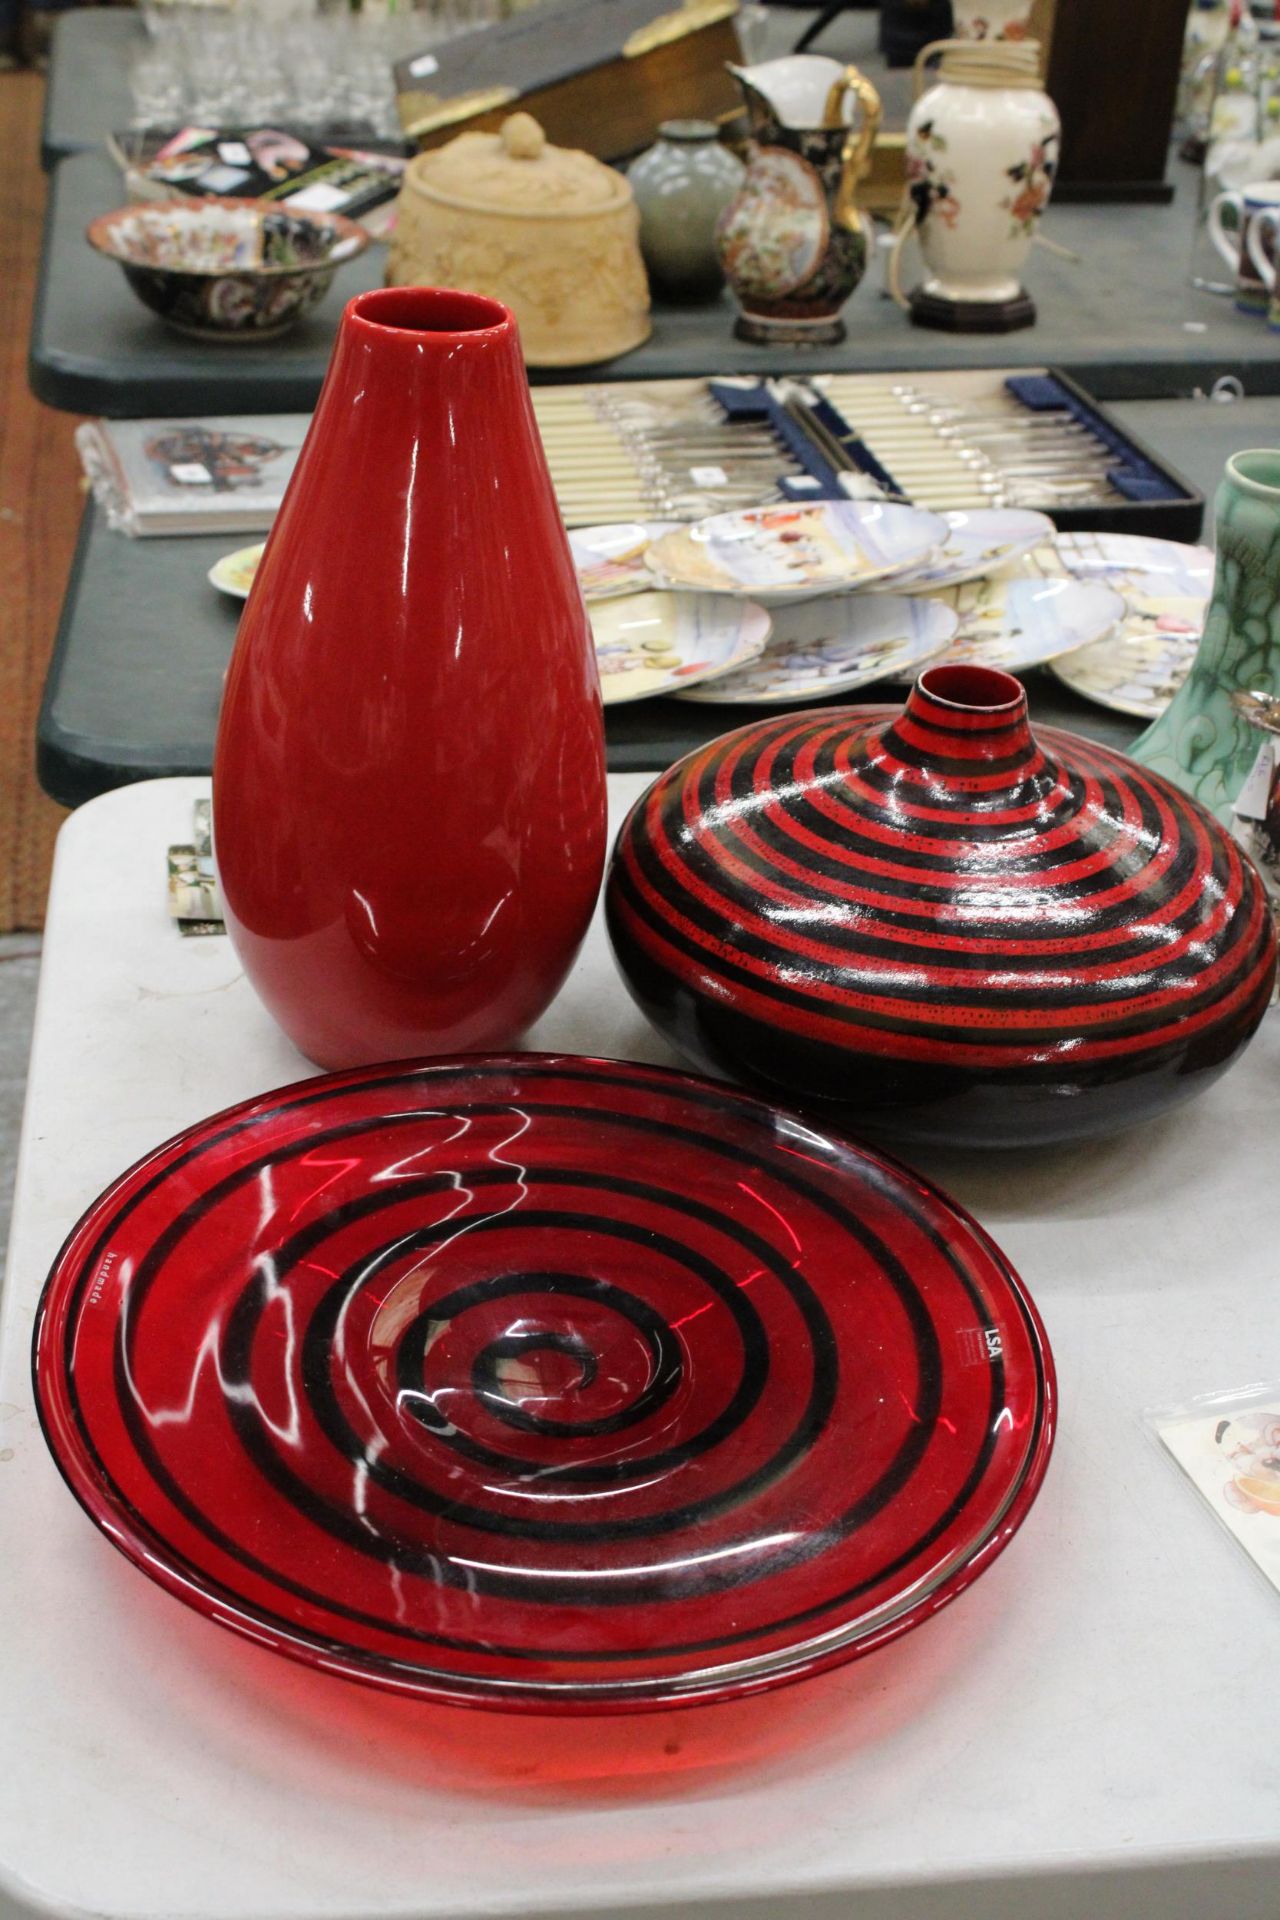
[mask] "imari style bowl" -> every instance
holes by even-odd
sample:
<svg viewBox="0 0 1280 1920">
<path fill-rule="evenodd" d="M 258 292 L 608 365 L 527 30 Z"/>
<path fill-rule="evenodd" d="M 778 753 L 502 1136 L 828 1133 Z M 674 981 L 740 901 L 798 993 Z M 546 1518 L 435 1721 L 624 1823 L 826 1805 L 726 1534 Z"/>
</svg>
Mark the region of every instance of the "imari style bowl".
<svg viewBox="0 0 1280 1920">
<path fill-rule="evenodd" d="M 475 1707 L 589 1713 L 711 1702 L 779 1686 L 866 1653 L 923 1621 L 967 1587 L 1010 1540 L 1038 1492 L 1053 1441 L 1054 1371 L 1035 1306 L 987 1235 L 933 1186 L 874 1154 L 720 1085 L 620 1062 L 526 1054 L 358 1069 L 271 1092 L 192 1127 L 128 1171 L 90 1208 L 55 1262 L 38 1315 L 34 1359 L 38 1408 L 53 1455 L 87 1513 L 137 1567 L 202 1614 L 310 1667 L 424 1699 Z"/>
<path fill-rule="evenodd" d="M 620 833 L 607 886 L 607 922 L 620 968 L 638 1005 L 685 1053 L 762 1089 L 837 1109 L 841 1121 L 902 1141 L 1007 1147 L 1082 1138 L 1150 1118 L 1210 1085 L 1253 1036 L 1269 1000 L 1276 968 L 1276 936 L 1257 871 L 1211 814 L 1158 775 L 1083 738 L 1048 728 L 1033 736 L 1021 683 L 994 668 L 946 665 L 925 670 L 902 712 L 850 707 L 774 718 L 727 735 L 677 763 L 638 802 Z"/>
<path fill-rule="evenodd" d="M 130 286 L 146 306 L 177 331 L 214 341 L 262 340 L 285 332 L 324 297 L 339 265 L 356 257 L 368 244 L 368 234 L 357 224 L 338 215 L 295 212 L 263 202 L 228 198 L 138 203 L 98 217 L 89 226 L 86 237 L 97 250 L 120 263 Z"/>
</svg>

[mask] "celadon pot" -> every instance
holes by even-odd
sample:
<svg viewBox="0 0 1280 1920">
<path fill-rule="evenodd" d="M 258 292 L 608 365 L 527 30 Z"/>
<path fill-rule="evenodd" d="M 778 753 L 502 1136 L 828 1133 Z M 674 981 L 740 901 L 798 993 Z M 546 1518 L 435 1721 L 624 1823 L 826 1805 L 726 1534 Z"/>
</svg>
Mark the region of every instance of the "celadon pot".
<svg viewBox="0 0 1280 1920">
<path fill-rule="evenodd" d="M 1193 669 L 1166 711 L 1130 749 L 1132 757 L 1160 773 L 1200 801 L 1226 825 L 1232 824 L 1232 808 L 1256 757 L 1260 737 L 1233 700 L 1236 692 L 1280 697 L 1280 449 L 1244 451 L 1229 459 L 1215 502 L 1217 563 L 1214 590 Z"/>
</svg>

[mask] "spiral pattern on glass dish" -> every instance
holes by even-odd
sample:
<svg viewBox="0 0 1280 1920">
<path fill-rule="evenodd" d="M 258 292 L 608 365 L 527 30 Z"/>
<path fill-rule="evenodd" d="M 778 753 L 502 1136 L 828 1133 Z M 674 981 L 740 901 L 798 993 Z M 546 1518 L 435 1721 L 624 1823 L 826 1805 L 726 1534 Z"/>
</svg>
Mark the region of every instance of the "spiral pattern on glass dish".
<svg viewBox="0 0 1280 1920">
<path fill-rule="evenodd" d="M 770 720 L 716 740 L 664 774 L 635 807 L 619 838 L 607 890 L 610 937 L 636 999 L 689 1053 L 772 1089 L 834 1102 L 902 1137 L 1009 1144 L 1103 1130 L 1183 1098 L 1227 1065 L 1256 1028 L 1271 994 L 1276 941 L 1264 893 L 1251 864 L 1202 807 L 1117 753 L 1054 729 L 1032 736 L 1019 683 L 989 670 L 946 669 L 924 674 L 902 714 L 838 708 Z M 968 708 L 930 688 L 980 688 L 987 704 Z"/>
<path fill-rule="evenodd" d="M 188 1603 L 294 1657 L 373 1684 L 464 1703 L 600 1711 L 715 1698 L 816 1672 L 899 1634 L 959 1592 L 1005 1543 L 1036 1493 L 1051 1443 L 1052 1372 L 1036 1312 L 987 1236 L 923 1180 L 723 1087 L 624 1064 L 529 1056 L 360 1072 L 309 1082 L 205 1122 L 126 1174 L 85 1216 L 51 1274 L 36 1335 L 37 1400 L 54 1455 L 82 1504 L 128 1555 Z"/>
</svg>

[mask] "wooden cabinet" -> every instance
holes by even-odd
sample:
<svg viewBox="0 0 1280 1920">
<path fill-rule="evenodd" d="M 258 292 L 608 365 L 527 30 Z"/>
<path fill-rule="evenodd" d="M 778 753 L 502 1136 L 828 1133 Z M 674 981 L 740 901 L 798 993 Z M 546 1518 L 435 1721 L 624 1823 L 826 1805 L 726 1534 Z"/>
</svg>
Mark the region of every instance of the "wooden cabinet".
<svg viewBox="0 0 1280 1920">
<path fill-rule="evenodd" d="M 1057 0 L 1049 43 L 1047 85 L 1063 119 L 1062 159 L 1055 200 L 1169 200 L 1174 190 L 1165 179 L 1188 6 L 1186 0 Z"/>
</svg>

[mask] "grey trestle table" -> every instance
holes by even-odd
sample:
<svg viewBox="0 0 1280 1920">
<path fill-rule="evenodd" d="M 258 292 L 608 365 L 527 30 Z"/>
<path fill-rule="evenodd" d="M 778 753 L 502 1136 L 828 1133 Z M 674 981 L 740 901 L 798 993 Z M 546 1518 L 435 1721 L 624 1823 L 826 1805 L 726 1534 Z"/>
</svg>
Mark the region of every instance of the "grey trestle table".
<svg viewBox="0 0 1280 1920">
<path fill-rule="evenodd" d="M 1078 265 L 1038 250 L 1027 275 L 1042 312 L 1037 326 L 1011 335 L 952 335 L 914 328 L 883 291 L 878 266 L 848 304 L 846 343 L 821 353 L 824 367 L 854 371 L 1053 365 L 1068 370 L 1099 398 L 1168 397 L 1206 390 L 1223 374 L 1239 378 L 1248 394 L 1280 393 L 1280 335 L 1188 282 L 1195 176 L 1182 168 L 1177 199 L 1168 207 L 1062 207 L 1050 211 L 1051 234 L 1080 256 Z M 340 274 L 322 304 L 292 333 L 273 343 L 214 348 L 170 330 L 137 302 L 116 264 L 93 253 L 83 238 L 89 220 L 122 202 L 120 173 L 103 153 L 83 152 L 62 159 L 51 176 L 43 255 L 30 348 L 30 378 L 36 395 L 54 407 L 114 417 L 309 410 L 318 394 L 343 300 L 384 277 L 385 249 L 376 245 Z M 708 306 L 655 305 L 653 337 L 637 351 L 602 367 L 535 374 L 535 379 L 642 378 L 802 370 L 814 363 L 802 349 L 761 348 L 733 338 L 733 305 L 726 293 Z"/>
<path fill-rule="evenodd" d="M 71 806 L 119 784 L 150 777 L 208 771 L 223 676 L 235 632 L 239 606 L 213 590 L 204 577 L 215 558 L 244 542 L 233 536 L 131 540 L 110 531 L 98 510 L 88 507 L 38 724 L 38 766 L 42 783 L 54 797 Z M 1225 405 L 1175 401 L 1134 403 L 1117 408 L 1120 418 L 1204 491 L 1211 492 L 1229 452 L 1280 439 L 1280 400 L 1261 399 Z M 657 769 L 704 740 L 752 718 L 761 711 L 656 700 L 611 709 L 606 720 L 611 764 L 615 769 Z M 1135 735 L 1137 724 L 1078 699 L 1045 672 L 1029 677 L 1033 719 L 1078 729 L 1123 749 Z M 874 689 L 867 698 L 892 699 L 895 691 Z"/>
</svg>

